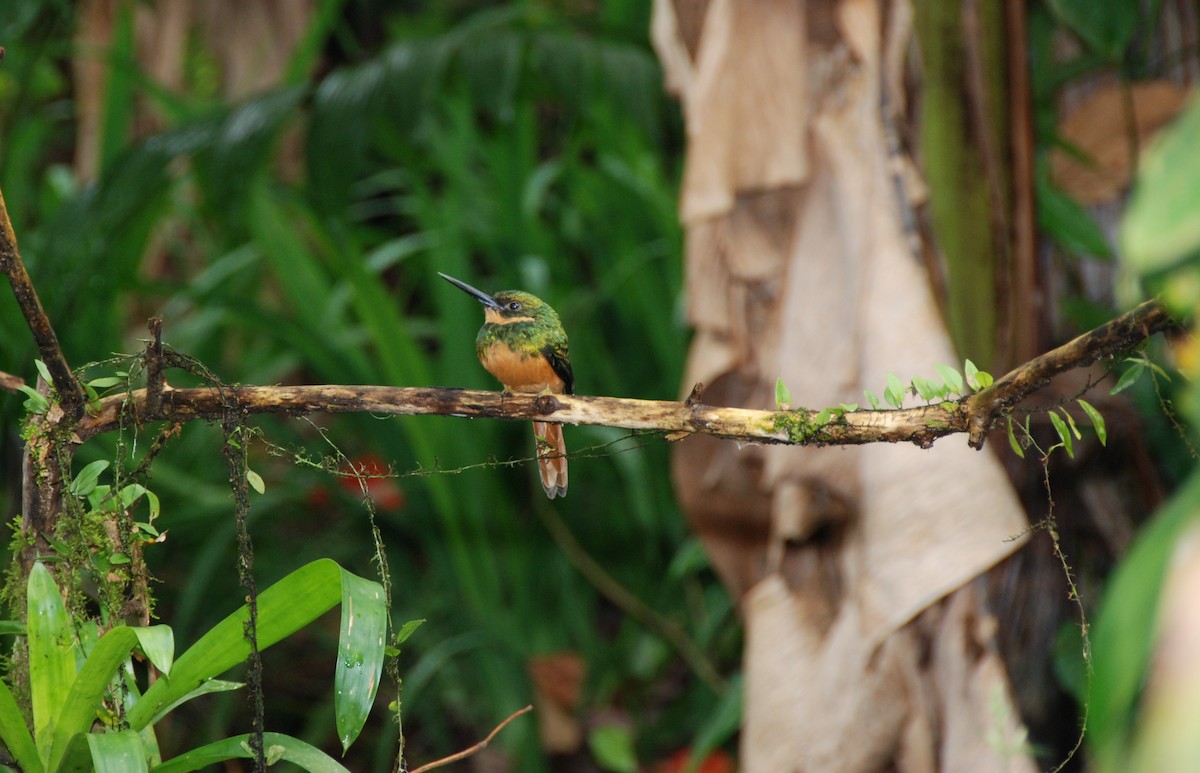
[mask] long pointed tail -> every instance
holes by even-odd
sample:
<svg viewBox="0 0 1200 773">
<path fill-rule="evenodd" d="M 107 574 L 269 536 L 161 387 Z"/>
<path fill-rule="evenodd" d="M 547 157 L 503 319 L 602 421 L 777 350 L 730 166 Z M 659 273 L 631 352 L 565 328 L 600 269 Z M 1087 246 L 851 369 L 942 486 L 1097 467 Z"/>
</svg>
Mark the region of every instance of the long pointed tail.
<svg viewBox="0 0 1200 773">
<path fill-rule="evenodd" d="M 548 498 L 565 497 L 567 490 L 568 478 L 566 450 L 561 424 L 533 421 L 540 479 Z"/>
</svg>

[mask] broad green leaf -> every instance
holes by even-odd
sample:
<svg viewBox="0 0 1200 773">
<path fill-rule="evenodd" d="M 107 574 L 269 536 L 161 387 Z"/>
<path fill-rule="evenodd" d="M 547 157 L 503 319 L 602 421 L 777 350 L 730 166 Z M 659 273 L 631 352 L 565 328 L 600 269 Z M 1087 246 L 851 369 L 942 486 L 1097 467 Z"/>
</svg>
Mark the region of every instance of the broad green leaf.
<svg viewBox="0 0 1200 773">
<path fill-rule="evenodd" d="M 873 410 L 880 410 L 881 406 L 880 400 L 874 393 L 869 390 L 864 390 L 864 396 Z"/>
<path fill-rule="evenodd" d="M 36 746 L 16 700 L 6 682 L 0 679 L 0 740 L 20 769 L 26 773 L 40 773 L 44 769 Z"/>
<path fill-rule="evenodd" d="M 98 99 L 98 124 L 96 128 L 96 141 L 101 170 L 112 165 L 126 145 L 132 131 L 135 112 L 134 105 L 138 83 L 137 68 L 132 66 L 121 66 L 115 62 L 106 71 Z M 134 8 L 127 6 L 118 6 L 109 18 L 109 42 L 113 47 L 113 59 L 120 63 L 124 55 L 115 53 L 131 51 L 134 44 Z"/>
<path fill-rule="evenodd" d="M 1139 163 L 1137 179 L 1121 227 L 1121 241 L 1124 259 L 1137 273 L 1146 274 L 1162 271 L 1194 258 L 1200 248 L 1200 218 L 1195 217 L 1200 208 L 1200 152 L 1195 140 L 1200 134 L 1200 99 L 1193 98 L 1190 105 L 1144 152 Z"/>
<path fill-rule="evenodd" d="M 98 393 L 92 386 L 85 384 L 84 388 L 88 410 L 95 415 L 99 410 L 99 403 L 100 399 Z"/>
<path fill-rule="evenodd" d="M 22 623 L 18 621 L 4 620 L 0 620 L 0 635 L 8 634 L 23 635 L 26 633 L 26 626 Z"/>
<path fill-rule="evenodd" d="M 1160 773 L 1164 771 L 1200 771 L 1200 736 L 1195 732 L 1200 717 L 1200 692 L 1196 689 L 1194 679 L 1167 661 L 1153 665 L 1150 678 L 1153 684 L 1143 693 L 1128 765 L 1123 769 L 1132 773 Z M 1179 639 L 1190 635 L 1190 619 L 1193 614 L 1192 597 L 1184 601 L 1178 595 L 1193 596 L 1191 567 L 1181 568 L 1178 563 L 1194 560 L 1195 555 L 1185 544 L 1193 545 L 1200 536 L 1200 526 L 1194 525 L 1179 536 L 1176 546 L 1176 564 L 1168 570 L 1166 581 L 1170 585 L 1164 588 L 1159 598 L 1164 601 L 1173 596 L 1156 636 L 1157 644 L 1154 659 L 1170 660 Z"/>
<path fill-rule="evenodd" d="M 1073 443 L 1070 431 L 1062 417 L 1055 410 L 1048 413 L 1052 424 L 1063 446 L 1071 458 L 1074 458 L 1073 449 Z"/>
<path fill-rule="evenodd" d="M 691 745 L 688 761 L 689 769 L 693 770 L 715 750 L 731 739 L 740 727 L 743 714 L 743 676 L 739 673 L 732 678 L 727 689 L 707 718 L 697 729 Z"/>
<path fill-rule="evenodd" d="M 913 388 L 921 399 L 928 402 L 934 398 L 936 388 L 928 380 L 918 377 L 914 377 L 911 382 Z"/>
<path fill-rule="evenodd" d="M 125 379 L 115 376 L 110 377 L 102 377 L 90 380 L 85 385 L 97 389 L 103 389 L 125 383 Z"/>
<path fill-rule="evenodd" d="M 1143 354 L 1143 360 L 1153 373 L 1163 378 L 1165 381 L 1170 382 L 1172 377 L 1158 364 L 1150 360 Z"/>
<path fill-rule="evenodd" d="M 250 192 L 247 224 L 254 240 L 274 269 L 273 275 L 291 308 L 303 309 L 314 327 L 326 318 L 331 300 L 331 280 L 319 261 L 313 258 L 311 246 L 293 211 L 289 210 L 277 196 L 263 185 L 255 185 Z"/>
<path fill-rule="evenodd" d="M 246 212 L 246 198 L 260 177 L 255 173 L 272 159 L 271 148 L 284 125 L 295 117 L 297 104 L 306 97 L 307 88 L 297 86 L 268 90 L 237 105 L 223 118 L 211 143 L 204 151 L 203 163 L 194 164 L 194 170 L 206 196 L 208 205 L 231 209 L 238 214 Z"/>
<path fill-rule="evenodd" d="M 1200 519 L 1200 473 L 1194 472 L 1184 485 L 1139 532 L 1137 539 L 1110 577 L 1092 629 L 1093 677 L 1086 738 L 1099 771 L 1128 770 L 1126 756 L 1130 748 L 1130 733 L 1136 726 L 1138 707 L 1153 650 L 1163 580 L 1179 539 Z"/>
<path fill-rule="evenodd" d="M 174 653 L 174 641 L 172 628 L 166 625 L 153 625 L 155 626 L 137 627 L 131 628 L 137 637 L 139 647 L 143 653 L 163 675 L 169 675 L 172 666 Z"/>
<path fill-rule="evenodd" d="M 628 727 L 617 725 L 601 725 L 591 730 L 588 735 L 588 745 L 597 764 L 601 769 L 615 773 L 637 773 L 638 767 L 631 731 Z"/>
<path fill-rule="evenodd" d="M 146 498 L 148 503 L 150 519 L 155 519 L 160 513 L 160 501 L 157 495 L 152 491 L 146 490 Z"/>
<path fill-rule="evenodd" d="M 1091 421 L 1102 446 L 1106 446 L 1107 440 L 1107 435 L 1106 424 L 1103 416 L 1096 408 L 1086 401 L 1081 398 L 1076 400 Z"/>
<path fill-rule="evenodd" d="M 978 389 L 985 389 L 994 383 L 994 378 L 988 371 L 978 371 L 975 377 Z"/>
<path fill-rule="evenodd" d="M 127 657 L 121 664 L 118 677 L 125 690 L 124 701 L 126 711 L 134 706 L 141 697 L 141 692 L 139 688 L 133 666 L 132 658 Z M 151 768 L 161 763 L 162 758 L 156 734 L 153 725 L 148 725 L 139 732 L 144 753 Z"/>
<path fill-rule="evenodd" d="M 33 732 L 40 758 L 48 763 L 56 730 L 55 725 L 59 711 L 64 708 L 76 677 L 76 647 L 70 617 L 66 610 L 60 593 L 48 569 L 40 561 L 35 563 L 30 573 L 27 592 L 30 687 L 33 713 Z"/>
<path fill-rule="evenodd" d="M 1011 417 L 1008 417 L 1007 426 L 1007 434 L 1010 445 L 1014 453 L 1020 458 L 1025 459 L 1025 453 L 1023 448 L 1017 438 L 1015 434 Z"/>
<path fill-rule="evenodd" d="M 473 36 L 471 44 L 463 46 L 458 52 L 463 75 L 472 93 L 472 102 L 502 121 L 511 121 L 514 111 L 514 98 L 519 80 L 525 44 L 525 36 L 519 32 L 503 29 L 492 29 L 489 34 Z"/>
<path fill-rule="evenodd" d="M 230 759 L 249 759 L 253 756 L 249 751 L 250 734 L 233 737 L 202 746 L 164 762 L 155 768 L 155 773 L 185 773 L 204 769 Z M 348 769 L 318 749 L 298 739 L 283 734 L 267 732 L 263 734 L 265 750 L 270 756 L 290 762 L 311 773 L 350 773 Z"/>
<path fill-rule="evenodd" d="M 387 612 L 382 587 L 377 583 L 342 571 L 341 628 L 335 677 L 335 711 L 338 734 L 344 751 L 350 746 L 360 733 L 375 699 L 383 665 L 385 638 L 387 627 Z"/>
<path fill-rule="evenodd" d="M 121 490 L 119 495 L 121 503 L 123 507 L 128 507 L 147 491 L 143 485 L 134 483 L 124 486 Z"/>
<path fill-rule="evenodd" d="M 1040 169 L 1035 176 L 1037 219 L 1039 225 L 1044 232 L 1068 251 L 1077 255 L 1111 259 L 1113 251 L 1108 239 L 1094 219 L 1077 201 L 1051 184 L 1047 173 Z"/>
<path fill-rule="evenodd" d="M 1081 627 L 1078 621 L 1060 623 L 1056 633 L 1053 648 L 1053 669 L 1056 679 L 1076 701 L 1078 705 L 1085 705 L 1090 700 L 1088 693 L 1089 686 L 1088 663 L 1085 659 L 1087 647 L 1083 641 Z"/>
<path fill-rule="evenodd" d="M 90 507 L 94 510 L 100 510 L 103 506 L 105 500 L 111 491 L 111 486 L 104 484 L 97 484 L 87 495 L 87 499 Z"/>
<path fill-rule="evenodd" d="M 943 381 L 950 389 L 954 393 L 959 394 L 963 394 L 964 390 L 964 383 L 962 375 L 954 368 L 947 365 L 939 364 L 934 366 L 936 371 Z"/>
<path fill-rule="evenodd" d="M 40 359 L 35 359 L 35 366 L 39 374 L 46 384 L 53 384 L 53 379 L 47 365 Z"/>
<path fill-rule="evenodd" d="M 208 679 L 202 683 L 194 690 L 180 697 L 172 703 L 161 708 L 145 727 L 143 732 L 149 730 L 171 711 L 178 706 L 202 695 L 233 691 L 243 688 L 245 683 L 216 679 Z"/>
<path fill-rule="evenodd" d="M 161 711 L 199 688 L 206 680 L 216 677 L 245 660 L 249 654 L 249 646 L 244 635 L 244 627 L 248 618 L 248 607 L 244 605 L 212 628 L 176 659 L 171 674 L 157 680 L 126 715 L 132 729 L 140 729 Z M 342 600 L 345 577 L 354 577 L 330 559 L 321 559 L 301 567 L 263 591 L 258 598 L 257 637 L 259 649 L 265 649 L 307 624 Z M 370 599 L 354 596 L 355 603 L 370 604 Z M 363 653 L 364 662 L 373 662 L 374 654 Z M 356 610 L 356 614 L 372 614 L 366 610 Z M 354 633 L 342 630 L 343 637 Z"/>
<path fill-rule="evenodd" d="M 88 733 L 87 740 L 95 773 L 136 773 L 149 770 L 144 750 L 139 733 L 129 730 L 118 732 Z"/>
<path fill-rule="evenodd" d="M 110 463 L 106 460 L 98 460 L 90 463 L 83 468 L 70 483 L 67 491 L 74 496 L 86 496 L 96 487 L 98 478 L 103 471 L 107 469 Z"/>
<path fill-rule="evenodd" d="M 72 684 L 69 694 L 60 705 L 53 731 L 51 752 L 47 769 L 58 770 L 70 744 L 75 735 L 87 734 L 96 718 L 96 710 L 102 703 L 106 691 L 127 657 L 138 642 L 138 636 L 131 627 L 121 626 L 108 631 L 93 646 Z"/>
<path fill-rule="evenodd" d="M 775 400 L 777 409 L 784 410 L 791 406 L 791 396 L 781 377 L 777 377 L 775 388 Z"/>
<path fill-rule="evenodd" d="M 1118 63 L 1138 27 L 1139 21 L 1138 5 L 1127 0 L 1048 0 L 1047 4 L 1057 18 L 1088 45 L 1094 52 L 1110 63 Z"/>
</svg>

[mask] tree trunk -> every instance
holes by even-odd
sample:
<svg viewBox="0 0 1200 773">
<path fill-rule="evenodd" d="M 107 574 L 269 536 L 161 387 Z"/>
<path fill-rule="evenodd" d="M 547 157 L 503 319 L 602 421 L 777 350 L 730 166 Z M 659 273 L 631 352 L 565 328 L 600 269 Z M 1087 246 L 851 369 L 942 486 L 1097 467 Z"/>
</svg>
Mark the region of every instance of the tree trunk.
<svg viewBox="0 0 1200 773">
<path fill-rule="evenodd" d="M 669 84 L 683 102 L 689 145 L 680 212 L 687 232 L 687 311 L 696 331 L 684 384 L 705 382 L 707 403 L 762 408 L 774 405 L 776 378 L 782 378 L 796 404 L 815 407 L 864 402 L 864 388 L 882 395 L 888 375 L 933 377 L 935 364 L 960 365 L 920 258 L 927 250 L 913 224 L 925 188 L 897 138 L 912 135 L 903 84 L 912 41 L 913 11 L 908 2 L 767 0 L 750 4 L 657 0 L 653 35 Z M 696 436 L 679 443 L 673 461 L 676 488 L 721 577 L 740 601 L 747 625 L 743 771 L 1033 770 L 1004 667 L 995 647 L 996 625 L 972 582 L 1022 544 L 1026 516 L 995 457 L 952 440 L 929 449 L 884 445 L 847 449 L 742 447 Z"/>
</svg>

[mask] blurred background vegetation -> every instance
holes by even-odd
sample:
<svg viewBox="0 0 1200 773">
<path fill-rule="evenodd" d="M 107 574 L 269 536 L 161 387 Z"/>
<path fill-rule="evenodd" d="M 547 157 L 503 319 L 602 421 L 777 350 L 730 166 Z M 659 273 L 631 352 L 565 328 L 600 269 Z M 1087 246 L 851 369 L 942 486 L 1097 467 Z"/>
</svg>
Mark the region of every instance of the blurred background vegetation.
<svg viewBox="0 0 1200 773">
<path fill-rule="evenodd" d="M 554 304 L 569 331 L 578 392 L 656 398 L 676 397 L 688 340 L 680 312 L 682 246 L 676 212 L 683 130 L 648 42 L 650 4 L 631 0 L 489 3 L 344 0 L 279 1 L 262 27 L 215 1 L 207 15 L 184 3 L 5 0 L 0 9 L 0 182 L 28 266 L 72 365 L 140 350 L 147 316 L 163 316 L 166 342 L 231 383 L 340 383 L 493 387 L 472 352 L 480 309 L 435 274 L 442 270 L 490 291 L 519 286 Z M 313 558 L 330 557 L 363 576 L 373 575 L 371 530 L 359 487 L 310 463 L 338 453 L 387 475 L 369 483 L 392 574 L 396 620 L 426 619 L 399 656 L 409 759 L 424 761 L 472 744 L 510 712 L 537 699 L 544 727 L 527 718 L 514 723 L 495 743 L 518 770 L 548 770 L 547 738 L 555 737 L 573 769 L 630 769 L 627 752 L 654 762 L 687 747 L 729 744 L 736 729 L 740 632 L 732 605 L 678 511 L 668 476 L 665 442 L 600 428 L 570 428 L 572 494 L 551 506 L 537 484 L 528 425 L 428 417 L 341 417 L 255 421 L 264 431 L 249 460 L 267 482 L 251 513 L 260 588 Z M 1057 340 L 1112 315 L 1112 246 L 1123 203 L 1084 207 L 1077 192 L 1050 181 L 1051 152 L 1074 151 L 1057 110 L 1062 91 L 1100 73 L 1136 84 L 1193 60 L 1152 39 L 1159 2 L 1142 15 L 1118 12 L 1131 3 L 1031 2 L 1028 39 L 1037 171 L 1038 258 L 1047 337 Z M 216 427 L 192 425 L 171 440 L 145 483 L 162 498 L 166 541 L 146 551 L 156 582 L 156 614 L 186 644 L 240 603 L 231 501 Z M 267 724 L 337 753 L 331 696 L 336 620 L 265 652 Z M 1131 421 L 1137 445 L 1116 465 L 1167 489 L 1194 467 L 1193 455 L 1162 413 L 1160 397 L 1180 387 L 1143 380 L 1132 392 L 1147 417 Z M 165 754 L 246 729 L 245 697 L 225 693 L 159 730 Z M 1092 612 L 1117 548 L 1091 530 L 1066 527 L 1064 540 Z M 1 396 L 0 499 L 5 514 L 19 510 L 21 398 Z M 1096 641 L 1101 678 L 1140 679 L 1147 666 L 1151 624 L 1139 619 L 1144 652 L 1108 647 L 1131 629 L 1100 618 Z M 33 380 L 35 349 L 11 296 L 0 292 L 0 368 Z M 389 770 L 397 739 L 382 709 L 344 762 L 353 770 Z M 1075 621 L 1067 621 L 1053 658 L 1063 690 L 1086 702 Z M 134 428 L 84 446 L 79 459 L 142 458 L 155 432 Z M 1130 729 L 1137 707 L 1124 698 L 1092 704 L 1094 727 Z M 1064 751 L 1076 737 L 1071 704 L 1046 720 Z M 1155 218 L 1192 202 L 1140 211 L 1141 233 L 1168 233 Z M 1184 147 L 1158 183 L 1148 172 L 1148 190 L 1197 161 Z M 1157 281 L 1174 261 L 1152 251 L 1141 271 Z M 1160 587 L 1151 583 L 1121 605 L 1150 610 Z M 1025 480 L 1026 501 L 1045 507 L 1040 469 Z M 1157 532 L 1156 572 L 1182 531 Z M 195 379 L 172 371 L 176 387 Z"/>
<path fill-rule="evenodd" d="M 555 305 L 570 334 L 578 392 L 657 398 L 676 396 L 687 337 L 680 318 L 681 240 L 675 213 L 682 129 L 647 41 L 649 6 L 642 3 L 393 3 L 326 0 L 278 7 L 304 12 L 296 42 L 265 89 L 231 83 L 226 48 L 260 49 L 232 19 L 194 22 L 180 41 L 172 89 L 153 79 L 132 40 L 151 9 L 140 3 L 82 4 L 18 0 L 0 8 L 0 181 L 25 259 L 72 364 L 140 350 L 148 315 L 162 315 L 168 345 L 197 358 L 225 382 L 495 386 L 475 360 L 473 340 L 482 318 L 478 306 L 435 275 L 440 270 L 490 290 L 519 286 Z M 372 539 L 358 486 L 295 461 L 344 454 L 355 463 L 401 474 L 371 482 L 394 585 L 396 620 L 427 620 L 402 653 L 404 723 L 410 760 L 426 760 L 474 743 L 496 722 L 535 698 L 535 682 L 566 703 L 559 733 L 593 730 L 603 756 L 632 741 L 646 760 L 688 745 L 713 716 L 740 648 L 730 602 L 688 534 L 669 485 L 664 441 L 597 428 L 571 428 L 572 493 L 552 510 L 537 486 L 528 425 L 432 418 L 327 417 L 257 422 L 268 442 L 252 446 L 250 464 L 267 482 L 251 513 L 260 588 L 314 557 L 328 557 L 371 577 Z M 216 426 L 186 426 L 154 465 L 148 486 L 162 497 L 166 541 L 148 551 L 160 619 L 186 644 L 239 603 L 231 504 Z M 267 726 L 336 750 L 330 691 L 336 631 L 331 625 L 265 652 Z M 176 728 L 187 747 L 246 728 L 245 698 L 240 694 L 208 700 L 203 714 Z M 0 337 L 5 367 L 32 380 L 35 350 L 12 298 L 0 293 Z M 20 398 L 1 399 L 4 512 L 18 511 Z M 345 763 L 354 770 L 388 770 L 396 733 L 381 710 Z M 526 771 L 544 768 L 535 721 L 525 718 L 496 742 Z M 136 463 L 155 435 L 133 428 L 81 450 L 80 463 L 124 452 Z M 624 613 L 622 595 L 573 566 L 581 550 L 656 616 L 649 628 Z M 663 625 L 704 654 L 707 682 L 681 660 Z M 108 45 L 89 43 L 83 24 L 107 26 Z M 546 524 L 578 541 L 573 553 L 558 547 Z M 85 129 L 94 157 L 81 159 Z M 159 731 L 170 755 L 170 726 Z M 97 91 L 78 93 L 84 76 Z M 97 110 L 84 121 L 85 99 Z"/>
</svg>

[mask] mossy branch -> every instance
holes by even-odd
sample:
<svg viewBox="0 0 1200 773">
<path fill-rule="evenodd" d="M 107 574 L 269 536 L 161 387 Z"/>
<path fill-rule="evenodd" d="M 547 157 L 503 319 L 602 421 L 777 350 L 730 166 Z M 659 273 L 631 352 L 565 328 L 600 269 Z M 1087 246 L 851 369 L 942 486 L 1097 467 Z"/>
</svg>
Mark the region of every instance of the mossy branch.
<svg viewBox="0 0 1200 773">
<path fill-rule="evenodd" d="M 9 217 L 2 193 L 0 193 L 0 270 L 9 280 L 14 296 L 39 349 L 41 359 L 45 364 L 59 396 L 63 410 L 73 416 L 80 415 L 85 401 L 85 389 L 70 368 L 63 353 L 56 333 L 47 316 L 20 256 L 16 236 Z M 5 374 L 6 378 L 0 382 L 0 386 L 15 385 L 12 377 Z"/>
</svg>

